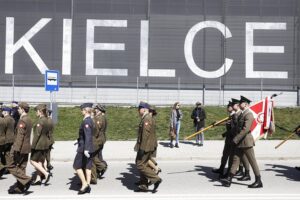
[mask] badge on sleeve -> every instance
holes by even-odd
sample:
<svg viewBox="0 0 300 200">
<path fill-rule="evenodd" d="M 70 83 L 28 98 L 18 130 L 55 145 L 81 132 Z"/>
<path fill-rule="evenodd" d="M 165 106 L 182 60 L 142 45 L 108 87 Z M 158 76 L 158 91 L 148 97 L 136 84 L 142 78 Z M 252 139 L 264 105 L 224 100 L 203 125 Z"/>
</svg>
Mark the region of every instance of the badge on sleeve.
<svg viewBox="0 0 300 200">
<path fill-rule="evenodd" d="M 22 123 L 20 123 L 19 126 L 19 128 L 24 128 L 26 126 Z"/>
<path fill-rule="evenodd" d="M 150 123 L 147 122 L 145 122 L 145 126 L 146 126 Z"/>
<path fill-rule="evenodd" d="M 89 128 L 89 125 L 87 124 L 85 124 L 85 128 Z"/>
</svg>

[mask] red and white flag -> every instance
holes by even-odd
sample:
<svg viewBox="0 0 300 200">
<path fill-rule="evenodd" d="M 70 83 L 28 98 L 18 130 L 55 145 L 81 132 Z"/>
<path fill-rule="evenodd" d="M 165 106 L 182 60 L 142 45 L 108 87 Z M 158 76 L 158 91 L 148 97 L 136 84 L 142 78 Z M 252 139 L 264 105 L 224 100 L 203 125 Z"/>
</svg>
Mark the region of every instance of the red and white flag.
<svg viewBox="0 0 300 200">
<path fill-rule="evenodd" d="M 254 120 L 252 125 L 250 129 L 254 140 L 257 140 L 262 138 L 266 138 L 268 133 L 271 134 L 274 132 L 274 117 L 273 108 L 274 104 L 273 100 L 269 97 L 264 98 L 266 99 L 261 100 L 250 106 L 250 109 L 252 112 L 255 120 Z"/>
</svg>

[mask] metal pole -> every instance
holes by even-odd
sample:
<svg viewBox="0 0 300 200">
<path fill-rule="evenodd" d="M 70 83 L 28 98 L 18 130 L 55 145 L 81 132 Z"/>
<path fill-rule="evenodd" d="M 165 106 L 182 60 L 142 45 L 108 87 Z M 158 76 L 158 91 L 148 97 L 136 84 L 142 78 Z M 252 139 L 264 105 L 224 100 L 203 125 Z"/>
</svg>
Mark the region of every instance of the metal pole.
<svg viewBox="0 0 300 200">
<path fill-rule="evenodd" d="M 15 99 L 14 95 L 15 85 L 15 75 L 12 75 L 12 94 L 13 92 L 12 97 L 12 101 L 16 100 Z"/>
<path fill-rule="evenodd" d="M 181 87 L 180 89 L 181 80 L 179 76 L 178 78 L 178 102 L 180 102 L 180 91 Z"/>
<path fill-rule="evenodd" d="M 221 100 L 222 86 L 222 81 L 220 76 L 219 81 L 219 107 L 221 104 Z"/>
<path fill-rule="evenodd" d="M 139 103 L 139 77 L 137 77 L 136 92 L 137 90 L 136 101 L 136 105 L 140 104 Z"/>
<path fill-rule="evenodd" d="M 202 104 L 205 105 L 205 84 L 203 84 L 203 89 L 202 100 Z"/>
<path fill-rule="evenodd" d="M 263 97 L 263 79 L 261 77 L 261 100 Z"/>
<path fill-rule="evenodd" d="M 98 95 L 98 78 L 97 77 L 99 76 L 96 76 L 96 102 L 95 103 L 99 102 L 98 101 L 97 97 Z"/>
</svg>

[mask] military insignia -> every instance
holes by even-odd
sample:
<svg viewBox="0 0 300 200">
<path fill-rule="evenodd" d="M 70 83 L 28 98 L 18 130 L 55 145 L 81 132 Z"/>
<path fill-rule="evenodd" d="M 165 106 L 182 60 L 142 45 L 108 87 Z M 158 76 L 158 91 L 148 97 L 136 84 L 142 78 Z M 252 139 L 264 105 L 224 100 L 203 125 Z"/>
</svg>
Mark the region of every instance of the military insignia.
<svg viewBox="0 0 300 200">
<path fill-rule="evenodd" d="M 89 128 L 89 125 L 87 124 L 84 126 L 87 128 Z"/>
<path fill-rule="evenodd" d="M 25 125 L 21 123 L 19 126 L 21 128 L 25 127 L 23 126 Z"/>
<path fill-rule="evenodd" d="M 100 124 L 99 120 L 98 122 L 97 120 L 97 124 Z"/>
<path fill-rule="evenodd" d="M 37 124 L 37 127 L 41 126 L 39 125 L 41 124 Z"/>
<path fill-rule="evenodd" d="M 145 122 L 145 126 L 146 126 L 150 123 L 147 122 Z"/>
</svg>

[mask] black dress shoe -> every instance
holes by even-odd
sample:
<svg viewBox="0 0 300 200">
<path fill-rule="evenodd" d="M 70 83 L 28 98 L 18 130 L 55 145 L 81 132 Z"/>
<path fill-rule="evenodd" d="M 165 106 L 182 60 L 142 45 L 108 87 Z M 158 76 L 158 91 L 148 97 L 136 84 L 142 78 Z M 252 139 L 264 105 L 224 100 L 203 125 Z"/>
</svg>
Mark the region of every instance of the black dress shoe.
<svg viewBox="0 0 300 200">
<path fill-rule="evenodd" d="M 51 172 L 50 172 L 47 177 L 44 183 L 45 184 L 46 184 L 50 181 L 50 177 L 52 177 L 53 176 Z"/>
<path fill-rule="evenodd" d="M 255 182 L 253 184 L 249 185 L 248 184 L 248 188 L 262 188 L 263 186 L 261 179 L 261 177 L 260 176 L 256 176 L 255 178 Z"/>
<path fill-rule="evenodd" d="M 154 187 L 152 192 L 156 192 L 157 188 L 158 188 L 162 181 L 163 180 L 160 180 L 154 183 Z"/>
<path fill-rule="evenodd" d="M 47 165 L 48 171 L 53 170 L 54 167 L 52 165 L 48 165 L 48 167 Z"/>
<path fill-rule="evenodd" d="M 41 181 L 39 180 L 40 181 L 32 182 L 31 181 L 31 185 L 34 186 L 41 185 Z"/>
<path fill-rule="evenodd" d="M 171 143 L 170 146 L 172 148 L 175 146 Z"/>
<path fill-rule="evenodd" d="M 78 193 L 78 195 L 81 195 L 86 193 L 90 193 L 91 189 L 91 188 L 88 184 L 83 190 L 79 190 Z"/>
<path fill-rule="evenodd" d="M 9 189 L 8 192 L 10 194 L 23 194 L 24 192 L 18 188 L 13 188 L 15 189 Z"/>
<path fill-rule="evenodd" d="M 177 142 L 175 145 L 176 148 L 179 148 L 179 146 Z"/>
<path fill-rule="evenodd" d="M 107 169 L 107 167 L 103 169 L 103 171 L 102 169 L 98 175 L 98 178 L 101 178 L 103 176 Z"/>
<path fill-rule="evenodd" d="M 30 187 L 32 183 L 31 179 L 29 182 L 25 184 L 23 190 L 24 192 L 28 191 L 28 190 Z"/>
</svg>

